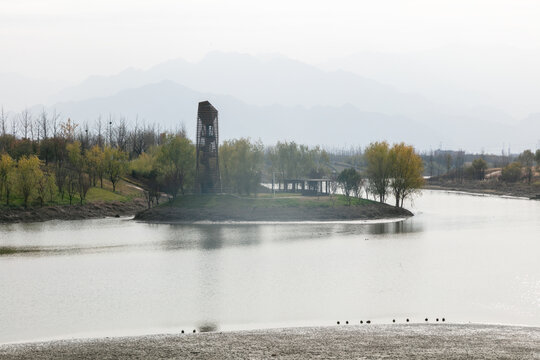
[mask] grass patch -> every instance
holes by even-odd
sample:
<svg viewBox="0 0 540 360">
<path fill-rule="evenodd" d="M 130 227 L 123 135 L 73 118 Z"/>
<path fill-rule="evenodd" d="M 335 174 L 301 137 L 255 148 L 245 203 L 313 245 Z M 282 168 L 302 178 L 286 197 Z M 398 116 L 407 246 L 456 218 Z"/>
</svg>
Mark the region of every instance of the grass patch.
<svg viewBox="0 0 540 360">
<path fill-rule="evenodd" d="M 90 188 L 87 194 L 86 202 L 92 202 L 101 201 L 105 202 L 118 201 L 128 201 L 130 197 L 118 193 L 114 193 L 110 190 L 104 189 L 97 187 Z"/>
<path fill-rule="evenodd" d="M 231 209 L 249 207 L 263 207 L 267 208 L 276 207 L 295 207 L 318 208 L 316 207 L 328 208 L 334 206 L 345 206 L 349 204 L 345 196 L 336 194 L 334 202 L 330 196 L 302 196 L 298 194 L 281 194 L 273 198 L 271 194 L 264 194 L 257 196 L 239 196 L 226 194 L 224 195 L 188 195 L 180 196 L 174 201 L 163 204 L 163 206 L 170 206 L 182 208 L 203 208 L 226 207 Z M 351 206 L 362 206 L 373 202 L 374 201 L 363 199 L 353 198 L 351 202 Z"/>
</svg>

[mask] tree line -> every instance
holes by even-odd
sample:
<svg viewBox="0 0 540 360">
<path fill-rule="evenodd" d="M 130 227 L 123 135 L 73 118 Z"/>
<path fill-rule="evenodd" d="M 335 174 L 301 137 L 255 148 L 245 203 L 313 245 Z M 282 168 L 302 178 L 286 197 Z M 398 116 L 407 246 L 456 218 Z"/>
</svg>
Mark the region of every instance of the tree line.
<svg viewBox="0 0 540 360">
<path fill-rule="evenodd" d="M 446 160 L 444 169 L 435 175 L 433 169 L 437 167 L 433 160 L 434 156 L 430 153 L 422 156 L 428 170 L 428 175 L 458 182 L 465 180 L 484 180 L 487 175 L 486 170 L 491 167 L 500 169 L 500 172 L 494 179 L 506 182 L 515 182 L 523 180 L 530 184 L 534 176 L 536 162 L 536 167 L 540 168 L 540 148 L 534 152 L 528 149 L 519 154 L 513 155 L 509 153 L 504 153 L 501 155 L 485 154 L 466 154 L 462 151 L 454 152 L 446 151 L 444 157 Z"/>
<path fill-rule="evenodd" d="M 9 116 L 0 108 L 0 153 L 3 159 L 0 171 L 0 196 L 7 204 L 14 195 L 22 197 L 25 206 L 35 200 L 41 204 L 54 202 L 55 194 L 62 200 L 66 197 L 71 205 L 76 198 L 83 204 L 90 187 L 103 187 L 104 178 L 110 183 L 114 192 L 120 179 L 129 177 L 143 188 L 149 206 L 160 202 L 161 193 L 172 199 L 194 189 L 196 148 L 183 128 L 175 131 L 163 130 L 158 126 L 136 121 L 130 126 L 125 118 L 98 118 L 91 126 L 88 122 L 79 124 L 69 119 L 63 121 L 58 113 L 43 111 L 36 116 L 27 110 Z M 414 168 L 416 172 L 419 168 L 414 159 L 414 148 L 400 144 L 391 147 L 386 143 L 374 143 L 367 147 L 363 154 L 360 147 L 352 160 L 354 169 L 363 166 L 365 170 L 358 174 L 359 181 L 346 191 L 344 182 L 338 182 L 338 175 L 331 160 L 348 157 L 345 152 L 332 153 L 318 146 L 312 147 L 294 142 L 281 141 L 271 146 L 265 146 L 259 141 L 242 138 L 224 141 L 219 148 L 221 179 L 224 190 L 246 195 L 258 193 L 261 181 L 307 178 L 332 178 L 347 192 L 359 194 L 360 188 L 384 202 L 390 190 L 398 198 L 397 203 L 402 204 L 404 198 L 410 195 L 409 189 L 419 185 L 412 182 L 412 175 L 405 172 Z"/>
</svg>

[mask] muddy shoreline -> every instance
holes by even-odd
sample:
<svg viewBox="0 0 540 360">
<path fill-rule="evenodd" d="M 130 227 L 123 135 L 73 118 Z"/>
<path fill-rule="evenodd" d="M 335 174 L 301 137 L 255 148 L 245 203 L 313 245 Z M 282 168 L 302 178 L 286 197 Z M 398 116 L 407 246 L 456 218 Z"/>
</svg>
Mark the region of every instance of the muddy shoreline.
<svg viewBox="0 0 540 360">
<path fill-rule="evenodd" d="M 22 208 L 0 208 L 0 224 L 16 223 L 39 222 L 54 220 L 77 220 L 134 215 L 147 207 L 146 202 L 142 199 L 135 199 L 128 202 L 113 201 L 115 202 L 96 202 L 80 205 L 72 205 L 50 206 Z"/>
<path fill-rule="evenodd" d="M 184 223 L 206 221 L 224 222 L 229 221 L 251 222 L 262 221 L 290 222 L 303 221 L 337 221 L 360 220 L 370 220 L 400 218 L 414 216 L 410 211 L 385 204 L 373 203 L 358 206 L 318 207 L 314 208 L 304 207 L 235 207 L 219 206 L 208 208 L 188 208 L 171 206 L 167 205 L 145 210 L 136 214 L 135 220 L 152 223 Z"/>
<path fill-rule="evenodd" d="M 245 331 L 198 333 L 111 338 L 68 340 L 34 343 L 0 345 L 0 358 L 6 359 L 176 359 L 365 359 L 538 359 L 540 355 L 540 327 L 503 326 L 491 325 L 429 324 L 364 325 L 292 328 Z"/>
</svg>

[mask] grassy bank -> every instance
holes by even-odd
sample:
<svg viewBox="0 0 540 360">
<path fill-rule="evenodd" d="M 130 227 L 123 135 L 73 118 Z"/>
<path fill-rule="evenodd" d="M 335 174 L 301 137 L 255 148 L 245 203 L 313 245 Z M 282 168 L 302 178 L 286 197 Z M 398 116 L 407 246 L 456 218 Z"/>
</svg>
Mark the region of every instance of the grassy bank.
<svg viewBox="0 0 540 360">
<path fill-rule="evenodd" d="M 121 181 L 117 186 L 115 192 L 112 191 L 112 184 L 108 181 L 104 181 L 103 188 L 99 187 L 94 187 L 90 188 L 81 206 L 80 199 L 77 195 L 72 200 L 72 205 L 70 205 L 69 199 L 65 193 L 63 199 L 59 193 L 51 200 L 50 198 L 42 207 L 38 201 L 33 201 L 28 208 L 23 208 L 23 199 L 19 197 L 12 197 L 9 207 L 3 203 L 0 207 L 0 223 L 33 222 L 52 220 L 56 219 L 63 220 L 75 220 L 114 216 L 133 215 L 145 208 L 146 204 L 141 192 L 137 187 L 125 181 Z"/>
<path fill-rule="evenodd" d="M 150 222 L 164 222 L 227 221 L 322 221 L 370 219 L 405 217 L 412 215 L 409 211 L 369 200 L 363 199 L 352 199 L 350 207 L 346 198 L 340 194 L 334 197 L 323 196 L 319 197 L 311 196 L 302 196 L 298 194 L 261 194 L 257 196 L 213 195 L 187 195 L 179 197 L 174 201 L 137 214 L 135 219 Z"/>
<path fill-rule="evenodd" d="M 174 201 L 163 205 L 181 208 L 210 208 L 224 206 L 231 208 L 255 207 L 276 208 L 286 207 L 329 208 L 335 206 L 344 206 L 348 205 L 346 197 L 342 195 L 337 195 L 333 198 L 329 196 L 303 196 L 299 194 L 289 193 L 282 193 L 274 195 L 266 193 L 255 196 L 240 196 L 228 194 L 220 195 L 187 195 L 179 197 Z M 371 200 L 356 198 L 351 199 L 351 206 L 362 206 L 377 203 Z"/>
<path fill-rule="evenodd" d="M 475 325 L 434 325 L 415 324 L 411 325 L 358 325 L 311 328 L 293 328 L 265 330 L 187 334 L 58 341 L 0 346 L 0 357 L 5 359 L 190 359 L 374 359 L 537 359 L 540 355 L 540 328 L 526 327 Z"/>
</svg>

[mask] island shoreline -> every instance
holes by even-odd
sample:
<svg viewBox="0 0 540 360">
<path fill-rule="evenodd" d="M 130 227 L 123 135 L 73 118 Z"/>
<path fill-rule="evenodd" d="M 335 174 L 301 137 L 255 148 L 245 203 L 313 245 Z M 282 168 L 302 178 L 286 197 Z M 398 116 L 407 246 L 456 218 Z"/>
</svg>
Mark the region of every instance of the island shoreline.
<svg viewBox="0 0 540 360">
<path fill-rule="evenodd" d="M 362 205 L 340 205 L 324 207 L 292 206 L 260 206 L 242 203 L 241 206 L 227 206 L 219 203 L 215 206 L 201 206 L 189 207 L 177 206 L 169 204 L 141 211 L 135 215 L 134 220 L 149 223 L 162 223 L 173 224 L 184 223 L 215 222 L 219 223 L 232 222 L 242 223 L 273 222 L 291 223 L 300 222 L 328 222 L 374 220 L 385 220 L 402 219 L 414 216 L 409 210 L 377 202 L 370 202 Z"/>
</svg>

